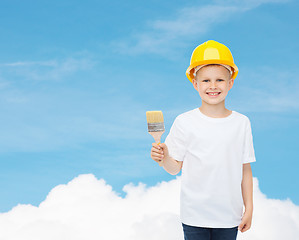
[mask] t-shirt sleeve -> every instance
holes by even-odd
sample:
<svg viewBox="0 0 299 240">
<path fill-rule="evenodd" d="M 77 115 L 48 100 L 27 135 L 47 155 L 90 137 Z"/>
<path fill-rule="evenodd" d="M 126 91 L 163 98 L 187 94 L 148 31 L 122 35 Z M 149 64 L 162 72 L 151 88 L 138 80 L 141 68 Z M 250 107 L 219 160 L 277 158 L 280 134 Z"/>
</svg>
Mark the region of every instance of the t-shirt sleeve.
<svg viewBox="0 0 299 240">
<path fill-rule="evenodd" d="M 168 135 L 165 140 L 165 144 L 167 145 L 169 153 L 169 155 L 173 158 L 178 161 L 183 161 L 186 151 L 186 133 L 183 129 L 182 125 L 178 119 L 179 118 L 176 118 L 172 126 Z"/>
<path fill-rule="evenodd" d="M 252 162 L 256 162 L 255 153 L 253 143 L 253 138 L 252 133 L 251 124 L 249 119 L 247 119 L 246 129 L 245 134 L 244 148 L 243 155 L 243 164 Z"/>
</svg>

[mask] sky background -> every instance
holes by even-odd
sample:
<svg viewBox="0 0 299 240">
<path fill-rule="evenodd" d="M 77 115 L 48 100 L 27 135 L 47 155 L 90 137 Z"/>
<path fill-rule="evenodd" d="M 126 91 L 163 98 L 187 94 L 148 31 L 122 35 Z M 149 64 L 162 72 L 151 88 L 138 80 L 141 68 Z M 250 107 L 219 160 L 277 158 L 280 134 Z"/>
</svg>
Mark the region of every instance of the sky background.
<svg viewBox="0 0 299 240">
<path fill-rule="evenodd" d="M 153 139 L 148 133 L 145 112 L 149 110 L 163 110 L 166 131 L 162 138 L 163 142 L 176 116 L 201 105 L 201 99 L 185 75 L 193 49 L 207 40 L 215 40 L 229 47 L 240 71 L 226 99 L 226 107 L 246 115 L 251 121 L 255 152 L 257 161 L 251 164 L 254 177 L 258 179 L 260 191 L 270 199 L 289 200 L 299 206 L 298 176 L 299 108 L 298 53 L 299 47 L 298 0 L 189 1 L 83 1 L 26 1 L 2 0 L 0 4 L 0 117 L 0 212 L 6 213 L 19 204 L 39 205 L 56 186 L 67 183 L 82 174 L 91 174 L 98 179 L 103 179 L 121 198 L 127 195 L 123 188 L 126 184 L 153 186 L 163 181 L 167 182 L 178 178 L 169 174 L 150 158 L 150 150 Z"/>
</svg>

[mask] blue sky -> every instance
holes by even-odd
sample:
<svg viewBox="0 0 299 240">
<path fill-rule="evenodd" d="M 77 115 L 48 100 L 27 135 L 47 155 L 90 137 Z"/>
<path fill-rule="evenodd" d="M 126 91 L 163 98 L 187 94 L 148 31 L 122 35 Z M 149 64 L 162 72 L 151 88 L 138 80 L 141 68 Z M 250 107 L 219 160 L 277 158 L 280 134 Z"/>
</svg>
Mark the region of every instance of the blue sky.
<svg viewBox="0 0 299 240">
<path fill-rule="evenodd" d="M 128 1 L 53 1 L 1 1 L 0 6 L 0 53 L 0 133 L 0 212 L 6 212 L 19 203 L 37 205 L 44 199 L 53 187 L 66 183 L 80 174 L 92 173 L 98 178 L 104 178 L 120 195 L 124 185 L 130 182 L 137 185 L 140 181 L 150 186 L 162 181 L 168 181 L 175 178 L 167 173 L 150 158 L 151 137 L 147 132 L 145 112 L 149 110 L 162 110 L 164 114 L 166 131 L 162 138 L 165 139 L 173 121 L 178 114 L 200 106 L 200 98 L 185 75 L 193 48 L 211 38 L 229 46 L 240 72 L 226 100 L 226 108 L 246 114 L 251 120 L 257 162 L 252 164 L 253 176 L 258 177 L 260 190 L 270 198 L 283 199 L 289 198 L 299 206 L 299 193 L 296 189 L 299 179 L 297 172 L 299 165 L 297 152 L 299 127 L 298 78 L 298 2 L 282 0 L 226 1 Z"/>
</svg>

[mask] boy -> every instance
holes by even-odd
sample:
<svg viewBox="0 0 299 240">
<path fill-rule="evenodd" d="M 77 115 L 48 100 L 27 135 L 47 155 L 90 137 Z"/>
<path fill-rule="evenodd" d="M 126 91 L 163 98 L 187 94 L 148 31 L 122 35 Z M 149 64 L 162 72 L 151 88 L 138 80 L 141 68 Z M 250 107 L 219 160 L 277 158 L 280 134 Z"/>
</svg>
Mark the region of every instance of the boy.
<svg viewBox="0 0 299 240">
<path fill-rule="evenodd" d="M 251 225 L 253 209 L 253 195 L 252 173 L 250 163 L 256 161 L 255 156 L 250 121 L 248 117 L 235 111 L 231 111 L 225 108 L 225 98 L 232 87 L 239 70 L 233 60 L 230 50 L 224 45 L 210 39 L 193 50 L 189 68 L 185 71 L 187 76 L 202 99 L 202 106 L 177 116 L 164 143 L 158 144 L 152 143 L 151 158 L 157 162 L 162 161 L 164 169 L 174 176 L 182 170 L 180 204 L 180 216 L 183 228 L 185 240 L 236 240 L 238 229 L 242 232 L 247 231 Z M 245 206 L 245 211 L 243 215 L 243 202 Z"/>
</svg>

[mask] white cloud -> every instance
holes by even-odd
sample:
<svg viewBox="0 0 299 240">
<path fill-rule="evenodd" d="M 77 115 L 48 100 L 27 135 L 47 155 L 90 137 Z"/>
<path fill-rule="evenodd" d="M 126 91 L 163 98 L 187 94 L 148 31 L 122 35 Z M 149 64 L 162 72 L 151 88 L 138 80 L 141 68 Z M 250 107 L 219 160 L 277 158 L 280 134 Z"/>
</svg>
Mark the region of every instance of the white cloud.
<svg viewBox="0 0 299 240">
<path fill-rule="evenodd" d="M 5 138 L 0 138 L 0 152 L 21 151 L 51 151 L 59 149 L 73 148 L 91 142 L 98 143 L 102 141 L 126 141 L 134 139 L 150 139 L 147 130 L 145 111 L 138 104 L 126 97 L 119 98 L 115 97 L 108 103 L 103 102 L 109 98 L 103 99 L 101 95 L 97 96 L 79 91 L 69 91 L 64 94 L 57 90 L 52 96 L 48 93 L 35 93 L 24 95 L 19 94 L 16 89 L 9 94 L 5 94 L 5 101 L 1 106 L 6 113 L 0 120 L 0 130 Z M 124 106 L 125 111 L 118 111 L 110 112 L 116 105 L 120 106 L 124 103 L 130 105 L 130 109 Z M 1 101 L 4 96 L 0 96 Z M 100 106 L 99 110 L 95 110 Z"/>
<path fill-rule="evenodd" d="M 147 22 L 145 29 L 128 37 L 127 39 L 119 39 L 111 42 L 113 48 L 118 52 L 126 54 L 134 54 L 152 53 L 166 56 L 170 59 L 176 52 L 178 47 L 189 43 L 186 42 L 193 37 L 198 38 L 198 35 L 202 35 L 209 31 L 215 24 L 222 24 L 228 21 L 232 16 L 255 8 L 266 3 L 284 3 L 289 1 L 287 0 L 245 0 L 241 1 L 237 0 L 230 0 L 224 1 L 216 0 L 213 4 L 209 5 L 186 7 L 178 10 L 174 18 L 167 20 L 151 20 Z"/>
<path fill-rule="evenodd" d="M 8 87 L 10 84 L 8 81 L 0 77 L 0 90 Z"/>
<path fill-rule="evenodd" d="M 11 76 L 20 77 L 23 81 L 24 79 L 35 80 L 60 80 L 67 76 L 76 72 L 84 70 L 88 70 L 93 67 L 95 63 L 90 59 L 86 57 L 70 57 L 65 59 L 56 59 L 44 61 L 30 61 L 18 62 L 20 61 L 9 63 L 0 63 L 0 69 L 1 73 L 5 75 L 5 74 L 9 73 L 9 77 L 11 78 Z"/>
<path fill-rule="evenodd" d="M 188 37 L 207 32 L 212 24 L 219 22 L 219 16 L 221 16 L 222 21 L 238 10 L 238 8 L 233 6 L 227 6 L 207 5 L 209 6 L 197 7 L 190 7 L 179 10 L 175 19 L 167 20 L 155 20 L 148 22 L 148 29 L 142 32 L 133 35 L 130 39 L 113 41 L 112 44 L 116 51 L 127 54 L 131 54 L 152 53 L 164 55 L 172 51 L 172 49 L 181 44 L 185 44 L 177 40 L 180 38 L 188 39 Z"/>
<path fill-rule="evenodd" d="M 237 95 L 238 101 L 233 101 L 235 107 L 241 111 L 248 112 L 271 112 L 275 113 L 290 112 L 296 112 L 299 108 L 299 104 L 296 94 L 289 94 L 291 93 L 299 93 L 299 87 L 297 69 L 289 69 L 286 71 L 282 69 L 278 70 L 272 67 L 263 66 L 261 67 L 255 67 L 254 70 L 247 67 L 243 67 L 242 76 L 238 76 L 231 91 L 233 95 Z"/>
<path fill-rule="evenodd" d="M 1 66 L 15 67 L 24 66 L 47 66 L 52 67 L 57 66 L 57 61 L 52 60 L 50 61 L 31 61 L 21 62 L 5 63 L 1 64 Z"/>
<path fill-rule="evenodd" d="M 272 3 L 284 3 L 292 1 L 290 0 L 214 0 L 213 2 L 214 2 L 218 4 L 228 5 L 226 4 L 236 5 L 240 7 L 245 7 L 249 9 L 252 9 L 257 7 L 263 4 Z"/>
<path fill-rule="evenodd" d="M 179 217 L 179 199 L 180 177 L 174 180 L 160 183 L 152 187 L 148 187 L 142 183 L 137 186 L 128 183 L 123 189 L 127 194 L 123 199 L 102 179 L 97 179 L 91 174 L 85 174 L 77 177 L 65 185 L 59 185 L 52 189 L 45 200 L 37 207 L 30 205 L 24 205 L 20 204 L 8 212 L 0 214 L 0 240 L 7 240 L 51 240 L 63 240 L 67 239 L 78 240 L 92 240 L 99 239 L 112 240 L 121 238 L 125 240 L 148 240 L 152 239 L 175 240 L 183 240 L 183 233 Z M 259 189 L 258 180 L 254 177 L 254 212 L 252 226 L 250 230 L 244 233 L 238 232 L 238 240 L 248 239 L 252 240 L 269 239 L 273 240 L 288 239 L 296 239 L 299 227 L 299 207 L 293 204 L 289 199 L 285 200 L 268 199 Z"/>
</svg>

